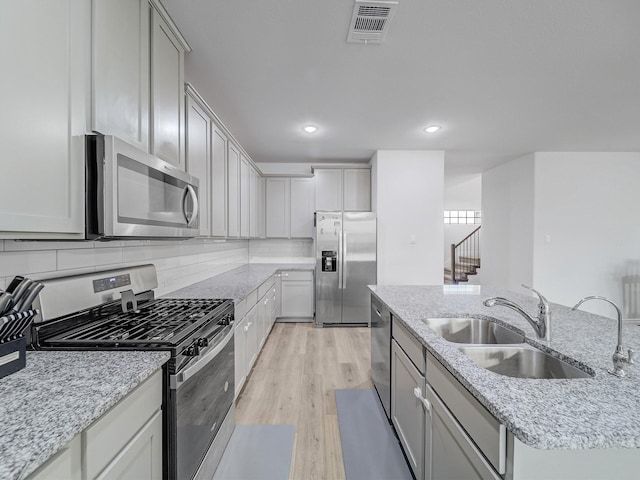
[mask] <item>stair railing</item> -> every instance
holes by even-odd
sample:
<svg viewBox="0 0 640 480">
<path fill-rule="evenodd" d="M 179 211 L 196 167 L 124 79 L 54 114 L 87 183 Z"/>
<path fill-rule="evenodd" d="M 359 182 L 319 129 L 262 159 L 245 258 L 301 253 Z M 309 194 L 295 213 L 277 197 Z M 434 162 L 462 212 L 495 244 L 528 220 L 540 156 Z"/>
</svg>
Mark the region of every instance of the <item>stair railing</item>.
<svg viewBox="0 0 640 480">
<path fill-rule="evenodd" d="M 480 259 L 480 238 L 479 231 L 482 226 L 479 226 L 457 244 L 451 244 L 451 276 L 453 284 L 458 284 L 460 280 L 457 276 L 456 269 L 464 263 L 459 259 L 463 257 Z"/>
</svg>

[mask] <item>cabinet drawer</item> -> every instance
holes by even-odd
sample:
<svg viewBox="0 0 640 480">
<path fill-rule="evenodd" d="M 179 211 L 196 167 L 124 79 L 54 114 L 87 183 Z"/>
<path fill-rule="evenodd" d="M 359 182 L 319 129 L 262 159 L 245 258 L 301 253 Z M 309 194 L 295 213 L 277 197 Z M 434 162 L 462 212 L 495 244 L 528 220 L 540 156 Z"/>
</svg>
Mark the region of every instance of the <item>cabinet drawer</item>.
<svg viewBox="0 0 640 480">
<path fill-rule="evenodd" d="M 282 281 L 313 281 L 313 271 L 283 271 L 281 273 L 282 277 Z"/>
<path fill-rule="evenodd" d="M 83 432 L 83 439 L 85 447 L 86 471 L 88 479 L 93 479 L 102 471 L 161 407 L 162 401 L 162 372 L 158 371 L 151 377 Z"/>
<path fill-rule="evenodd" d="M 263 283 L 258 289 L 257 298 L 263 298 L 265 294 L 266 294 L 274 287 L 275 279 L 271 277 Z"/>
<path fill-rule="evenodd" d="M 251 309 L 258 301 L 258 291 L 257 289 L 249 293 L 245 299 L 247 311 L 251 310 Z"/>
<path fill-rule="evenodd" d="M 246 298 L 244 299 L 239 301 L 235 303 L 235 313 L 234 311 L 235 320 L 238 321 L 242 320 L 248 311 Z"/>
<path fill-rule="evenodd" d="M 392 336 L 418 369 L 424 376 L 425 366 L 424 346 L 395 318 L 393 318 L 392 331 Z"/>
<path fill-rule="evenodd" d="M 506 469 L 506 428 L 477 401 L 470 392 L 459 383 L 431 354 L 427 353 L 427 382 L 434 390 L 487 459 L 499 474 L 504 474 Z"/>
</svg>

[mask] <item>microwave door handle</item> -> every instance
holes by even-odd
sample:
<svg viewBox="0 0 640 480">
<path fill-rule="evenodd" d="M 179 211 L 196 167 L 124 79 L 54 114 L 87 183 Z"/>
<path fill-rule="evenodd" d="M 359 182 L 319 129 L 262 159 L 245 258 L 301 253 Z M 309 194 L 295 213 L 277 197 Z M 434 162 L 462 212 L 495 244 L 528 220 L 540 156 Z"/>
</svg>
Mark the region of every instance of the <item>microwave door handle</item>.
<svg viewBox="0 0 640 480">
<path fill-rule="evenodd" d="M 191 225 L 195 220 L 198 216 L 199 205 L 197 195 L 194 189 L 190 184 L 185 187 L 185 193 L 183 201 L 183 213 L 187 222 L 187 226 L 191 226 Z M 187 211 L 187 203 L 186 201 L 187 195 L 190 195 L 193 202 L 193 211 L 191 217 L 188 216 Z"/>
</svg>

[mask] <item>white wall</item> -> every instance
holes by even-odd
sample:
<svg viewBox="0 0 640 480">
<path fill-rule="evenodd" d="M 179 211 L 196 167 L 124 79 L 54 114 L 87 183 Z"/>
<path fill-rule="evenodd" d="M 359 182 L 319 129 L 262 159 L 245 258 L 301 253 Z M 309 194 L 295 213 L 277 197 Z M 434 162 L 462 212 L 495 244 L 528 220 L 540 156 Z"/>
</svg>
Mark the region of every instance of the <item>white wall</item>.
<svg viewBox="0 0 640 480">
<path fill-rule="evenodd" d="M 152 263 L 156 266 L 159 286 L 156 293 L 162 295 L 204 279 L 227 271 L 247 263 L 248 259 L 248 242 L 244 240 L 233 240 L 225 241 L 205 239 L 193 239 L 182 241 L 133 240 L 105 242 L 25 242 L 6 240 L 0 242 L 0 285 L 3 289 L 13 277 L 19 274 L 35 279 L 40 279 L 117 268 L 128 265 Z"/>
<path fill-rule="evenodd" d="M 571 306 L 586 295 L 608 296 L 622 307 L 622 295 L 621 278 L 628 268 L 635 268 L 640 257 L 640 153 L 535 153 L 535 180 L 534 282 L 552 301 Z M 615 318 L 615 312 L 612 307 L 603 302 L 594 301 L 583 304 L 586 310 Z"/>
<path fill-rule="evenodd" d="M 522 293 L 521 283 L 530 285 L 533 281 L 533 243 L 534 221 L 534 156 L 533 153 L 484 172 L 482 178 L 482 226 L 481 233 L 482 255 L 482 284 L 508 289 Z"/>
<path fill-rule="evenodd" d="M 379 150 L 372 159 L 372 193 L 373 207 L 377 214 L 378 228 L 378 284 L 443 284 L 443 226 L 442 217 L 444 197 L 444 151 L 404 150 Z"/>
</svg>

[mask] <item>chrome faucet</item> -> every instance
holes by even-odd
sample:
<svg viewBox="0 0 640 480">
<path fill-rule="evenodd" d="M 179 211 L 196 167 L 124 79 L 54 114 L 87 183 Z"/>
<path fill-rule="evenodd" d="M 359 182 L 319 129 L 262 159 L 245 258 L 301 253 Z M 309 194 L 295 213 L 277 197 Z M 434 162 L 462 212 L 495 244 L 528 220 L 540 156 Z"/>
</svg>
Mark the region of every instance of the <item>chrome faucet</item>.
<svg viewBox="0 0 640 480">
<path fill-rule="evenodd" d="M 634 353 L 632 349 L 628 349 L 626 356 L 622 344 L 622 314 L 620 308 L 612 301 L 606 297 L 598 296 L 588 296 L 580 300 L 571 310 L 576 310 L 584 302 L 595 299 L 607 302 L 615 307 L 617 314 L 618 328 L 617 332 L 618 334 L 617 345 L 612 357 L 613 363 L 613 368 L 607 371 L 611 374 L 620 377 L 624 377 L 627 375 L 623 368 L 625 364 L 634 364 L 633 357 Z"/>
<path fill-rule="evenodd" d="M 522 315 L 531 325 L 535 331 L 538 338 L 550 341 L 551 335 L 550 323 L 551 319 L 551 313 L 549 303 L 545 297 L 533 288 L 522 284 L 523 287 L 528 289 L 538 295 L 539 299 L 538 312 L 538 316 L 534 318 L 522 309 L 523 308 L 514 302 L 503 297 L 492 297 L 483 301 L 483 304 L 488 307 L 499 306 L 503 306 L 511 309 Z"/>
</svg>

